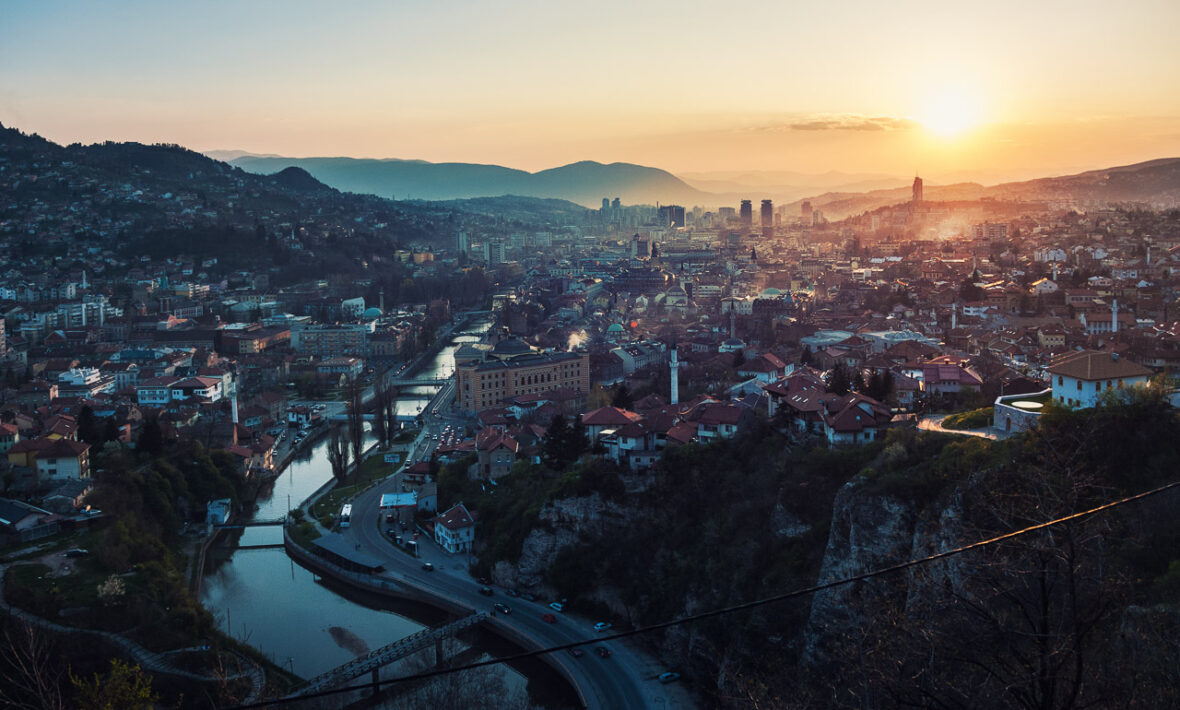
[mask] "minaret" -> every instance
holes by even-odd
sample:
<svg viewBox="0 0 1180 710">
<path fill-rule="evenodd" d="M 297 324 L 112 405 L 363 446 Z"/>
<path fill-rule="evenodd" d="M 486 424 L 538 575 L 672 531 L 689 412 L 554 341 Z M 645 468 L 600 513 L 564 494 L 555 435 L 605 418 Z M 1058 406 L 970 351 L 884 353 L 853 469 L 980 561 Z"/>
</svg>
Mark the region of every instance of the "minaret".
<svg viewBox="0 0 1180 710">
<path fill-rule="evenodd" d="M 87 276 L 86 275 L 86 270 L 82 270 L 82 279 L 81 288 L 85 290 L 88 288 Z"/>
<path fill-rule="evenodd" d="M 384 301 L 385 292 L 383 286 L 379 292 L 379 308 L 384 315 L 385 310 Z"/>
<path fill-rule="evenodd" d="M 671 375 L 670 388 L 670 404 L 674 405 L 678 403 L 678 352 L 674 343 L 670 353 L 670 371 Z"/>
<path fill-rule="evenodd" d="M 1112 300 L 1112 318 L 1111 333 L 1118 333 L 1118 307 L 1117 298 Z"/>
<path fill-rule="evenodd" d="M 954 331 L 957 327 L 957 303 L 952 303 L 952 309 L 951 330 Z"/>
<path fill-rule="evenodd" d="M 83 300 L 81 303 L 81 327 L 86 329 L 87 323 L 87 311 L 86 304 Z"/>
<path fill-rule="evenodd" d="M 735 334 L 736 306 L 735 302 L 731 301 L 730 306 L 730 330 L 729 337 L 732 339 L 736 337 Z"/>
</svg>

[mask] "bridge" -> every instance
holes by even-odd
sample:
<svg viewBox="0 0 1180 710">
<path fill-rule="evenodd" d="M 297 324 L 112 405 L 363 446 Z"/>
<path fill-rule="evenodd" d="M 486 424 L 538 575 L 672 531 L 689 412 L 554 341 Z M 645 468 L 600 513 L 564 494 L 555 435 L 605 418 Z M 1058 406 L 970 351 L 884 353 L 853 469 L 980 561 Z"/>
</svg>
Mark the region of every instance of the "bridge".
<svg viewBox="0 0 1180 710">
<path fill-rule="evenodd" d="M 287 518 L 275 518 L 277 519 L 254 520 L 237 523 L 215 524 L 212 526 L 216 529 L 238 529 L 250 527 L 277 526 L 281 526 L 285 524 Z"/>
<path fill-rule="evenodd" d="M 397 387 L 430 386 L 442 386 L 446 384 L 450 378 L 391 378 L 384 381 L 385 385 Z"/>
<path fill-rule="evenodd" d="M 329 689 L 345 683 L 366 673 L 376 673 L 382 667 L 434 645 L 437 653 L 441 643 L 445 638 L 452 636 L 465 629 L 480 623 L 487 619 L 487 614 L 480 612 L 463 617 L 443 626 L 425 629 L 361 656 L 310 680 L 301 688 L 287 697 L 293 698 Z M 442 659 L 436 657 L 436 662 Z"/>
</svg>

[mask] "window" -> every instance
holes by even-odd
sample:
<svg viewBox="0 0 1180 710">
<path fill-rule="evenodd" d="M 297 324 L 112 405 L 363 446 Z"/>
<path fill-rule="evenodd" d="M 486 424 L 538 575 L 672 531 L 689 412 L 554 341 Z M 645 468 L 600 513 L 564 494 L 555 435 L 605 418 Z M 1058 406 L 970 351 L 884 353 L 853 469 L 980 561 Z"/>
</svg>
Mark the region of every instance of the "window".
<svg viewBox="0 0 1180 710">
<path fill-rule="evenodd" d="M 1058 378 L 1058 384 L 1059 386 L 1063 385 L 1063 378 L 1064 377 L 1060 376 Z"/>
<path fill-rule="evenodd" d="M 1079 380 L 1077 382 L 1077 390 L 1080 391 L 1082 390 L 1082 382 L 1083 381 Z"/>
</svg>

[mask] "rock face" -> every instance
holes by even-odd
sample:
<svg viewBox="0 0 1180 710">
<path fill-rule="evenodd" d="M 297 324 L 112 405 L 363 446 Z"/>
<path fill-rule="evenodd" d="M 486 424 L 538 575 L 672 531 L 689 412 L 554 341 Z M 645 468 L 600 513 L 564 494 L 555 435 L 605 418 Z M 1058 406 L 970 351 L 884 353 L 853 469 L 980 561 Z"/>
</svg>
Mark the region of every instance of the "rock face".
<svg viewBox="0 0 1180 710">
<path fill-rule="evenodd" d="M 603 538 L 612 530 L 621 526 L 625 518 L 625 511 L 618 505 L 604 501 L 597 493 L 590 496 L 555 501 L 541 509 L 538 526 L 534 527 L 524 541 L 520 558 L 515 565 L 502 561 L 496 564 L 492 571 L 493 580 L 499 585 L 510 588 L 519 588 L 543 592 L 549 591 L 544 582 L 546 572 L 563 548 L 579 544 L 583 541 Z"/>
<path fill-rule="evenodd" d="M 909 559 L 914 543 L 914 532 L 917 521 L 917 512 L 902 500 L 886 495 L 868 494 L 864 479 L 855 479 L 843 487 L 836 497 L 828 541 L 818 579 L 820 584 L 852 576 Z M 805 634 L 805 661 L 822 660 L 825 648 L 858 623 L 857 610 L 871 608 L 873 598 L 889 593 L 889 587 L 876 579 L 863 582 L 843 585 L 819 592 L 813 596 L 810 616 Z"/>
</svg>

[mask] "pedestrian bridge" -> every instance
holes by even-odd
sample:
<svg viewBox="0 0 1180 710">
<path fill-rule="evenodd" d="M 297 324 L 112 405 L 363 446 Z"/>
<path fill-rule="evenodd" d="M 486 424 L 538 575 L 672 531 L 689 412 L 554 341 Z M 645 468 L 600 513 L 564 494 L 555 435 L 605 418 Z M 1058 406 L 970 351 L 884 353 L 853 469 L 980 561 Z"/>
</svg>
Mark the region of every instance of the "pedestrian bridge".
<svg viewBox="0 0 1180 710">
<path fill-rule="evenodd" d="M 454 635 L 463 630 L 482 622 L 487 618 L 487 614 L 480 612 L 463 617 L 443 626 L 425 629 L 355 659 L 310 680 L 301 688 L 287 697 L 293 698 L 326 690 L 343 684 L 366 673 L 372 673 L 384 666 L 435 645 L 437 654 L 443 640 Z"/>
<path fill-rule="evenodd" d="M 402 387 L 423 386 L 444 386 L 449 380 L 449 378 L 392 378 L 385 381 L 388 386 Z"/>
</svg>

